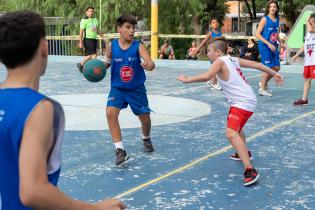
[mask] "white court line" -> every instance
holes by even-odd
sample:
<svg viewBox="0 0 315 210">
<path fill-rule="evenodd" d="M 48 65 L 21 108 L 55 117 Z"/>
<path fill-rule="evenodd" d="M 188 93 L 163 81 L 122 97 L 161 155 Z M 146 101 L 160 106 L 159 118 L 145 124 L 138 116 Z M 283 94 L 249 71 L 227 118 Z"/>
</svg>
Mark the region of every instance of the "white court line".
<svg viewBox="0 0 315 210">
<path fill-rule="evenodd" d="M 194 166 L 210 158 L 221 154 L 233 148 L 231 145 L 222 148 L 214 152 L 212 152 L 204 156 L 194 160 L 187 164 L 183 166 L 173 170 L 167 173 L 149 181 L 135 187 L 116 196 L 114 197 L 117 198 L 121 198 L 140 190 L 143 188 L 148 187 L 148 186 L 163 180 L 173 175 L 177 174 Z M 269 128 L 263 130 L 247 138 L 246 141 L 249 142 L 255 140 L 257 137 L 262 136 L 273 131 L 277 129 L 291 124 L 299 120 L 312 115 L 315 114 L 315 110 L 306 113 L 292 119 L 283 121 L 276 125 Z"/>
</svg>

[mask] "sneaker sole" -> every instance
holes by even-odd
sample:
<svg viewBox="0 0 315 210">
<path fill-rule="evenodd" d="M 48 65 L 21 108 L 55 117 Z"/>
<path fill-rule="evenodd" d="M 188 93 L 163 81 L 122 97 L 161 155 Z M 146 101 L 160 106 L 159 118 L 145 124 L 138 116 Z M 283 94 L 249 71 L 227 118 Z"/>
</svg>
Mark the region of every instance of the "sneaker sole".
<svg viewBox="0 0 315 210">
<path fill-rule="evenodd" d="M 129 157 L 127 154 L 125 161 L 115 165 L 118 165 L 116 166 L 122 167 L 126 165 L 129 161 Z"/>
<path fill-rule="evenodd" d="M 239 158 L 235 158 L 230 156 L 230 159 L 236 161 L 241 161 L 241 159 Z M 251 160 L 253 160 L 253 157 L 248 158 Z"/>
<path fill-rule="evenodd" d="M 309 104 L 298 104 L 296 105 L 292 104 L 295 106 L 307 106 Z"/>
<path fill-rule="evenodd" d="M 258 173 L 256 177 L 254 177 L 256 178 L 252 180 L 252 181 L 244 183 L 244 186 L 248 186 L 254 184 L 256 181 L 257 183 L 258 178 L 259 180 L 260 174 Z"/>
</svg>

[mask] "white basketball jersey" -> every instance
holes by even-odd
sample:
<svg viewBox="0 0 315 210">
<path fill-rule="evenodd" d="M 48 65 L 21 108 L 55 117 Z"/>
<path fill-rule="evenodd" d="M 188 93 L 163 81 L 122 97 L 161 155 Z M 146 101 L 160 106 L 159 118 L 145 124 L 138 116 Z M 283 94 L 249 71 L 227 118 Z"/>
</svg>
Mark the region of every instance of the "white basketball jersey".
<svg viewBox="0 0 315 210">
<path fill-rule="evenodd" d="M 227 97 L 228 101 L 231 106 L 243 109 L 247 111 L 254 112 L 257 102 L 256 96 L 252 88 L 247 82 L 245 77 L 240 69 L 240 65 L 238 59 L 227 55 L 219 58 L 224 62 L 227 67 L 229 71 L 229 79 L 226 81 L 222 80 L 218 75 L 216 76 L 219 82 L 219 83 L 223 90 L 223 94 Z"/>
<path fill-rule="evenodd" d="M 310 66 L 315 65 L 315 33 L 313 33 L 307 32 L 305 39 L 304 50 L 305 59 L 304 62 L 304 66 Z"/>
</svg>

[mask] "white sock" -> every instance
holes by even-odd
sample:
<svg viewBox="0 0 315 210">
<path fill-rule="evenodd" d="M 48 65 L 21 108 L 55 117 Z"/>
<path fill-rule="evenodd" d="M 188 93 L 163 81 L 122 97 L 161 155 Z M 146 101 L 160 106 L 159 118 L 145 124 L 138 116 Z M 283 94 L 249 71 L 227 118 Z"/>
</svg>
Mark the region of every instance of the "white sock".
<svg viewBox="0 0 315 210">
<path fill-rule="evenodd" d="M 124 150 L 124 147 L 122 141 L 121 141 L 114 143 L 116 149 L 118 149 L 119 148 Z"/>
<path fill-rule="evenodd" d="M 142 139 L 147 139 L 151 137 L 149 136 L 144 136 L 142 133 Z"/>
</svg>

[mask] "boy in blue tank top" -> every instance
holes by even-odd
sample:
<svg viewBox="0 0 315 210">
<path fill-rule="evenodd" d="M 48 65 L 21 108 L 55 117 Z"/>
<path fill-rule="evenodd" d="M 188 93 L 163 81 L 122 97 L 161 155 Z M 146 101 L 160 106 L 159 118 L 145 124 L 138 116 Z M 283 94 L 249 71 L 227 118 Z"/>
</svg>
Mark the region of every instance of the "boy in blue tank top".
<svg viewBox="0 0 315 210">
<path fill-rule="evenodd" d="M 278 1 L 270 0 L 267 5 L 266 12 L 265 16 L 261 20 L 256 31 L 256 36 L 258 39 L 258 46 L 261 57 L 262 63 L 270 68 L 274 69 L 276 71 L 280 71 L 280 60 L 278 47 L 280 42 L 279 33 L 278 35 L 279 27 L 279 14 L 278 16 L 279 6 L 277 2 Z M 260 95 L 265 96 L 272 96 L 272 92 L 268 88 L 267 84 L 271 77 L 271 76 L 263 72 L 261 81 L 258 83 L 259 89 L 258 91 Z"/>
<path fill-rule="evenodd" d="M 56 187 L 60 173 L 61 163 L 61 148 L 64 129 L 64 113 L 60 104 L 38 92 L 40 78 L 45 72 L 48 55 L 48 45 L 45 36 L 45 26 L 43 18 L 37 14 L 29 11 L 17 11 L 7 13 L 0 17 L 0 59 L 7 69 L 7 76 L 5 80 L 0 86 L 0 209 L 5 210 L 48 209 L 56 210 L 61 209 L 97 209 L 101 210 L 110 209 L 125 209 L 124 205 L 119 200 L 105 200 L 97 204 L 90 204 L 69 198 Z"/>
<path fill-rule="evenodd" d="M 109 46 L 106 52 L 105 62 L 108 68 L 111 64 L 111 88 L 108 97 L 106 112 L 109 128 L 116 150 L 116 165 L 120 165 L 126 162 L 129 158 L 123 146 L 121 132 L 118 117 L 121 109 L 125 109 L 129 105 L 133 113 L 138 116 L 142 126 L 142 139 L 145 152 L 153 152 L 153 147 L 150 138 L 151 122 L 150 113 L 150 109 L 148 105 L 148 100 L 144 83 L 146 79 L 144 69 L 151 71 L 155 68 L 155 65 L 144 46 L 140 41 L 134 40 L 135 26 L 137 22 L 135 17 L 126 14 L 121 16 L 117 20 L 117 28 L 120 35 L 119 39 L 113 40 Z M 142 64 L 140 56 L 143 60 Z"/>
</svg>

